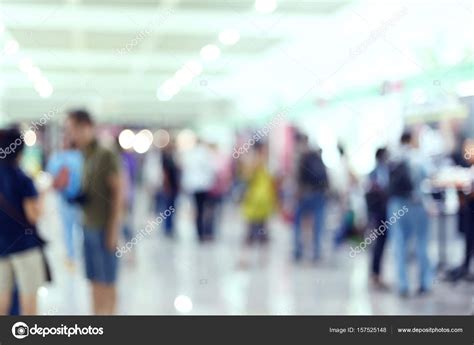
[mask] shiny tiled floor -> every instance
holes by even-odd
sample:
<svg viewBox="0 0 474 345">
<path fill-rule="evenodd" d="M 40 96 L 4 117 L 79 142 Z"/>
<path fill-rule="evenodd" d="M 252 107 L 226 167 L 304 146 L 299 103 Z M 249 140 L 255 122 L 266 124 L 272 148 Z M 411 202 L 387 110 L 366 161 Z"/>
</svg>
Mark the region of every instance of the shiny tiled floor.
<svg viewBox="0 0 474 345">
<path fill-rule="evenodd" d="M 242 242 L 244 225 L 238 214 L 238 210 L 230 206 L 225 208 L 219 230 L 219 239 L 216 243 L 201 245 L 196 244 L 191 218 L 192 209 L 188 201 L 181 200 L 177 215 L 179 237 L 173 241 L 164 238 L 158 230 L 138 243 L 131 254 L 121 259 L 119 285 L 119 313 L 124 315 L 179 314 L 243 314 L 247 315 L 308 314 L 318 315 L 373 314 L 387 315 L 408 314 L 471 314 L 474 306 L 474 285 L 463 282 L 454 286 L 436 279 L 433 294 L 422 298 L 401 299 L 393 292 L 384 293 L 372 291 L 368 284 L 368 255 L 361 255 L 350 259 L 348 247 L 343 247 L 334 252 L 327 245 L 323 260 L 316 265 L 306 262 L 296 265 L 290 261 L 291 232 L 288 227 L 276 219 L 272 221 L 271 232 L 272 241 L 268 248 L 243 249 Z M 48 254 L 53 265 L 54 282 L 40 291 L 40 313 L 53 315 L 74 314 L 89 314 L 89 292 L 80 259 L 75 271 L 66 270 L 61 231 L 55 205 L 55 199 L 52 195 L 47 198 L 47 213 L 42 224 L 43 233 L 50 239 Z M 145 195 L 141 194 L 135 217 L 136 230 L 142 229 L 148 219 L 154 219 L 153 215 L 149 214 Z M 461 243 L 452 229 L 449 250 L 450 262 L 459 262 L 462 250 Z M 393 285 L 394 279 L 393 252 L 386 254 L 385 271 L 386 279 Z M 433 242 L 430 250 L 432 257 L 436 257 L 436 249 Z M 328 222 L 337 222 L 336 216 L 331 215 Z M 241 264 L 242 260 L 246 263 L 244 268 Z"/>
</svg>

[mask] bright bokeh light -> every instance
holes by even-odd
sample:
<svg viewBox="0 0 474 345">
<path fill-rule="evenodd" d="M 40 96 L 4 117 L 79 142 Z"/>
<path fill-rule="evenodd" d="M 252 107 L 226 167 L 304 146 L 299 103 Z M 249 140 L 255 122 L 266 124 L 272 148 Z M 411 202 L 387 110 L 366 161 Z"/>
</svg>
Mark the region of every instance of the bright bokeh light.
<svg viewBox="0 0 474 345">
<path fill-rule="evenodd" d="M 189 61 L 183 66 L 183 69 L 189 70 L 192 73 L 193 77 L 197 77 L 198 76 L 202 73 L 203 69 L 202 65 L 199 61 L 193 60 Z"/>
<path fill-rule="evenodd" d="M 154 145 L 159 148 L 163 148 L 167 146 L 169 144 L 170 140 L 170 135 L 167 130 L 160 129 L 154 133 Z"/>
<path fill-rule="evenodd" d="M 183 87 L 191 83 L 193 79 L 193 72 L 183 67 L 179 70 L 176 73 L 174 77 L 175 82 L 181 87 Z"/>
<path fill-rule="evenodd" d="M 27 130 L 24 134 L 24 141 L 25 145 L 30 147 L 35 145 L 37 138 L 36 133 L 32 130 Z"/>
<path fill-rule="evenodd" d="M 133 144 L 133 148 L 137 153 L 141 154 L 146 153 L 149 149 L 153 141 L 153 137 L 152 133 L 148 130 L 141 130 L 135 137 L 134 143 Z"/>
<path fill-rule="evenodd" d="M 158 89 L 157 96 L 161 101 L 165 101 L 169 100 L 180 91 L 180 86 L 177 81 L 173 78 L 168 80 Z"/>
<path fill-rule="evenodd" d="M 124 129 L 120 134 L 118 140 L 119 140 L 119 144 L 123 149 L 127 150 L 132 148 L 134 144 L 135 139 L 135 135 L 133 131 L 129 129 Z"/>
<path fill-rule="evenodd" d="M 19 49 L 19 45 L 17 41 L 12 39 L 6 41 L 4 47 L 4 52 L 8 57 L 17 53 Z"/>
<path fill-rule="evenodd" d="M 175 298 L 174 303 L 175 308 L 178 312 L 183 313 L 188 313 L 192 311 L 193 307 L 192 301 L 188 296 L 182 295 L 180 295 Z"/>
<path fill-rule="evenodd" d="M 19 69 L 23 72 L 27 74 L 32 70 L 33 66 L 32 60 L 29 58 L 22 58 L 19 63 Z"/>
<path fill-rule="evenodd" d="M 51 96 L 53 92 L 53 88 L 49 81 L 44 78 L 40 78 L 35 84 L 35 89 L 42 98 L 47 98 Z"/>
<path fill-rule="evenodd" d="M 178 150 L 183 151 L 190 149 L 195 145 L 196 141 L 196 136 L 194 132 L 192 130 L 188 129 L 184 129 L 177 135 L 176 139 L 176 143 Z"/>
<path fill-rule="evenodd" d="M 255 4 L 255 8 L 258 12 L 263 13 L 269 13 L 274 12 L 277 7 L 277 1 L 275 0 L 256 0 Z"/>
<path fill-rule="evenodd" d="M 232 29 L 222 31 L 219 35 L 219 40 L 222 44 L 230 46 L 236 44 L 240 39 L 240 35 L 239 31 Z"/>
<path fill-rule="evenodd" d="M 458 85 L 456 89 L 457 92 L 460 97 L 464 97 L 473 96 L 474 94 L 474 80 L 470 80 L 470 81 L 463 82 Z"/>
<path fill-rule="evenodd" d="M 36 67 L 32 67 L 27 73 L 28 73 L 28 78 L 32 81 L 34 81 L 40 78 L 41 77 L 41 73 L 40 69 Z"/>
<path fill-rule="evenodd" d="M 220 48 L 213 44 L 208 44 L 201 49 L 200 54 L 203 60 L 208 61 L 213 61 L 218 59 L 221 53 Z"/>
</svg>

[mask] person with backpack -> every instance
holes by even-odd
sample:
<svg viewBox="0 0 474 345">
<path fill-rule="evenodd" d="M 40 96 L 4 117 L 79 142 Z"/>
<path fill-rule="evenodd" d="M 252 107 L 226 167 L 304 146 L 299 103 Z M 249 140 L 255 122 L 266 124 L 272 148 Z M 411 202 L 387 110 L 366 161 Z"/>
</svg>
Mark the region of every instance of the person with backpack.
<svg viewBox="0 0 474 345">
<path fill-rule="evenodd" d="M 325 210 L 326 198 L 325 193 L 328 188 L 328 175 L 321 156 L 321 152 L 310 148 L 307 135 L 301 138 L 302 152 L 297 170 L 297 187 L 296 206 L 294 222 L 294 259 L 297 261 L 301 260 L 303 256 L 302 225 L 304 217 L 308 214 L 314 215 L 313 224 L 313 260 L 318 260 L 321 255 L 321 239 L 323 231 L 325 219 Z"/>
<path fill-rule="evenodd" d="M 379 148 L 376 152 L 375 157 L 376 161 L 376 165 L 369 175 L 369 186 L 366 195 L 366 201 L 369 218 L 369 223 L 372 228 L 378 228 L 386 218 L 387 212 L 388 189 L 389 181 L 389 171 L 387 150 L 384 148 Z M 382 231 L 377 237 L 373 250 L 371 267 L 372 281 L 373 286 L 377 289 L 386 290 L 388 286 L 381 280 L 381 264 L 386 242 L 388 235 L 388 231 Z"/>
<path fill-rule="evenodd" d="M 398 277 L 398 289 L 401 297 L 409 297 L 408 262 L 408 251 L 414 237 L 415 241 L 416 256 L 419 266 L 419 278 L 418 295 L 428 294 L 432 286 L 433 272 L 428 254 L 429 224 L 428 210 L 430 206 L 430 201 L 428 196 L 424 194 L 421 187 L 423 182 L 429 175 L 428 161 L 419 153 L 417 140 L 409 130 L 401 135 L 401 147 L 399 156 L 390 163 L 389 174 L 389 199 L 387 211 L 387 220 L 397 214 L 404 214 L 391 225 L 390 233 L 393 240 L 395 257 L 397 265 Z"/>
</svg>

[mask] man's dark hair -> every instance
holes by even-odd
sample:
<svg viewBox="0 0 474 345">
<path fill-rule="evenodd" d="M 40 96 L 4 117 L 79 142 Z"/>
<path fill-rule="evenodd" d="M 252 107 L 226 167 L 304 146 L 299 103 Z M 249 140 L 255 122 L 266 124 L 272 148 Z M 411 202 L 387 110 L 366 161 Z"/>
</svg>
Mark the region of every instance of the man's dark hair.
<svg viewBox="0 0 474 345">
<path fill-rule="evenodd" d="M 16 128 L 11 128 L 7 129 L 0 129 L 0 158 L 8 164 L 15 164 L 17 158 L 23 150 L 25 145 L 20 130 Z"/>
<path fill-rule="evenodd" d="M 412 134 L 410 130 L 405 130 L 402 135 L 400 140 L 401 144 L 409 144 L 412 140 Z"/>
<path fill-rule="evenodd" d="M 83 109 L 75 109 L 77 110 L 72 110 L 68 112 L 68 117 L 78 124 L 83 125 L 90 125 L 90 126 L 94 125 L 94 122 L 89 112 Z"/>
<path fill-rule="evenodd" d="M 387 153 L 387 149 L 384 147 L 380 148 L 378 148 L 375 155 L 377 161 L 384 160 L 382 159 L 386 158 Z"/>
</svg>

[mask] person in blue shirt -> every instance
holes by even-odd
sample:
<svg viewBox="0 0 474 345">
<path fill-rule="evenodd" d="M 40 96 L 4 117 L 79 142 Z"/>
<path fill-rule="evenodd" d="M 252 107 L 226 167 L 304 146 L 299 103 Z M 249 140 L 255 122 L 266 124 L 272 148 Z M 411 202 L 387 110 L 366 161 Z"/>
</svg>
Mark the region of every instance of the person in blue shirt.
<svg viewBox="0 0 474 345">
<path fill-rule="evenodd" d="M 53 153 L 50 158 L 47 167 L 47 171 L 52 174 L 54 179 L 53 186 L 59 193 L 59 209 L 64 231 L 64 236 L 67 254 L 67 266 L 71 268 L 74 267 L 74 262 L 76 257 L 74 235 L 75 230 L 79 225 L 80 212 L 78 206 L 71 202 L 80 194 L 83 162 L 82 152 L 74 148 L 72 144 L 68 142 L 67 138 L 64 138 L 64 150 Z"/>
<path fill-rule="evenodd" d="M 40 197 L 32 181 L 20 168 L 18 164 L 24 146 L 24 142 L 20 131 L 16 129 L 0 130 L 0 264 L 0 315 L 6 315 L 10 310 L 15 283 L 18 289 L 20 300 L 21 312 L 26 315 L 36 315 L 36 302 L 37 290 L 47 281 L 47 271 L 42 250 L 44 243 L 38 235 L 35 227 L 41 215 L 41 204 Z"/>
</svg>

